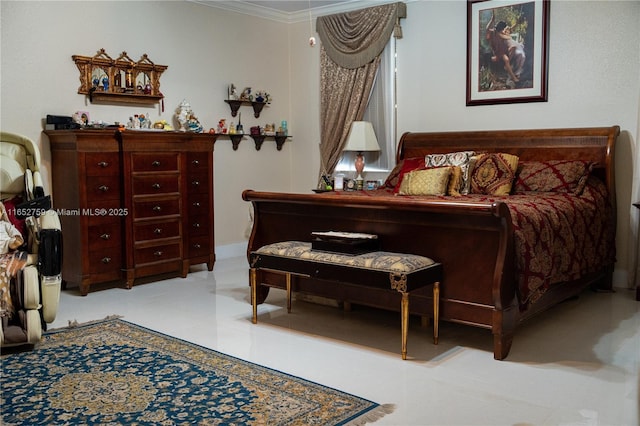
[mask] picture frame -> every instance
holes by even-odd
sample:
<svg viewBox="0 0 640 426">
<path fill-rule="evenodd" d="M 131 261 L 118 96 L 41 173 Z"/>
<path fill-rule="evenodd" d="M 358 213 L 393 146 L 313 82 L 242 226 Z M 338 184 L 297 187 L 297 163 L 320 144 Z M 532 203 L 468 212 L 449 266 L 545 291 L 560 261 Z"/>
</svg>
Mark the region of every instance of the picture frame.
<svg viewBox="0 0 640 426">
<path fill-rule="evenodd" d="M 550 0 L 467 0 L 467 81 L 466 102 L 467 106 L 535 102 L 546 102 L 548 98 L 548 66 L 549 12 Z"/>
</svg>

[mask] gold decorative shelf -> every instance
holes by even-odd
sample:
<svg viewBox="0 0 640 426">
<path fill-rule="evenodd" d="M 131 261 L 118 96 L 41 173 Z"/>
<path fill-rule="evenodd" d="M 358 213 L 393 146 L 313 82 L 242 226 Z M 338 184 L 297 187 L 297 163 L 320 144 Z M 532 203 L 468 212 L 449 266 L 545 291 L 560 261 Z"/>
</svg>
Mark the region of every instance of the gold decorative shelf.
<svg viewBox="0 0 640 426">
<path fill-rule="evenodd" d="M 160 88 L 160 76 L 168 67 L 164 65 L 157 65 L 148 58 L 147 54 L 143 54 L 139 61 L 134 61 L 124 52 L 115 60 L 108 55 L 104 49 L 100 49 L 93 57 L 75 55 L 71 56 L 80 72 L 80 86 L 77 93 L 89 96 L 90 102 L 102 102 L 140 104 L 158 103 L 163 97 Z"/>
</svg>

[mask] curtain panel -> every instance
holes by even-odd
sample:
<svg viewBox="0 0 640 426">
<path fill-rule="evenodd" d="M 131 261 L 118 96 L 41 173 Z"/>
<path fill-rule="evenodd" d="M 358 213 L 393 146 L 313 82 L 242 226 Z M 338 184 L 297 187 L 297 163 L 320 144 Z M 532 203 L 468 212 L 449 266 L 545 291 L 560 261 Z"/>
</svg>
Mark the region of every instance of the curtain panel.
<svg viewBox="0 0 640 426">
<path fill-rule="evenodd" d="M 320 174 L 331 174 L 338 163 L 352 122 L 361 120 L 364 113 L 380 62 L 380 55 L 393 33 L 398 38 L 402 37 L 400 19 L 406 17 L 406 5 L 402 3 L 393 3 L 344 13 L 325 16 L 317 18 L 316 28 L 321 40 L 321 141 L 320 146 L 321 162 Z"/>
</svg>

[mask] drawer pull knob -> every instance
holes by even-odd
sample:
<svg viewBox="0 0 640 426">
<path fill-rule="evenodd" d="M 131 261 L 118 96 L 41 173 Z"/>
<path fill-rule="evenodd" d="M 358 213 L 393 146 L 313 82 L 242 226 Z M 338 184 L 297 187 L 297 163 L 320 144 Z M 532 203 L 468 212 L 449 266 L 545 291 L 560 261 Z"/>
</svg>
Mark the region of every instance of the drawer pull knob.
<svg viewBox="0 0 640 426">
<path fill-rule="evenodd" d="M 109 165 L 109 163 L 104 161 L 102 161 L 98 163 L 98 166 L 104 168 L 108 167 Z"/>
<path fill-rule="evenodd" d="M 199 186 L 200 184 L 200 182 L 198 181 L 192 181 L 192 185 L 195 187 Z"/>
<path fill-rule="evenodd" d="M 101 235 L 100 234 L 100 238 L 104 240 L 109 240 L 110 238 L 110 234 L 106 233 L 105 233 Z"/>
<path fill-rule="evenodd" d="M 105 257 L 101 259 L 102 263 L 107 264 L 111 262 L 111 258 L 109 257 Z"/>
<path fill-rule="evenodd" d="M 159 206 L 157 205 L 155 206 L 154 206 L 152 210 L 155 212 L 159 212 L 163 209 Z"/>
<path fill-rule="evenodd" d="M 192 246 L 196 249 L 200 249 L 201 247 L 202 246 L 198 243 L 197 243 Z"/>
<path fill-rule="evenodd" d="M 154 255 L 157 257 L 158 257 L 162 256 L 163 252 L 159 250 L 155 252 L 154 251 Z"/>
<path fill-rule="evenodd" d="M 103 192 L 107 192 L 109 189 L 109 187 L 105 185 L 102 185 L 98 187 L 99 190 Z"/>
<path fill-rule="evenodd" d="M 153 185 L 152 183 L 152 188 L 155 189 L 160 189 L 161 185 L 158 183 L 154 183 Z"/>
<path fill-rule="evenodd" d="M 154 234 L 158 235 L 162 233 L 162 229 L 160 228 L 155 228 L 153 232 L 154 232 Z"/>
<path fill-rule="evenodd" d="M 193 224 L 193 227 L 196 228 L 200 228 L 201 224 L 200 226 L 200 223 L 197 223 L 197 222 Z"/>
<path fill-rule="evenodd" d="M 200 202 L 194 202 L 192 205 L 195 207 L 199 207 L 201 206 Z"/>
<path fill-rule="evenodd" d="M 199 166 L 199 160 L 192 160 L 192 164 L 197 166 L 198 164 Z"/>
<path fill-rule="evenodd" d="M 160 161 L 156 161 L 158 160 L 154 161 L 153 160 L 152 165 L 154 167 L 159 167 L 160 165 Z"/>
</svg>

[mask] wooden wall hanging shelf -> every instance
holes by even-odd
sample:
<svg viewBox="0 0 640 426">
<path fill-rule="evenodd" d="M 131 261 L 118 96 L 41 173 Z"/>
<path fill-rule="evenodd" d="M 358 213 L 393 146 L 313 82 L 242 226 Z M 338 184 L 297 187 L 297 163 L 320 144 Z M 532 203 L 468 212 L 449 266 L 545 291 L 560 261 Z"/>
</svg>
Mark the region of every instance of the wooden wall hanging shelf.
<svg viewBox="0 0 640 426">
<path fill-rule="evenodd" d="M 115 60 L 108 55 L 104 49 L 100 49 L 93 57 L 75 55 L 71 56 L 80 72 L 80 86 L 77 93 L 89 96 L 90 102 L 101 102 L 139 104 L 150 104 L 159 102 L 164 97 L 160 91 L 160 76 L 169 67 L 156 64 L 149 59 L 147 54 L 143 54 L 139 61 L 134 61 L 124 52 Z"/>
<path fill-rule="evenodd" d="M 266 104 L 266 102 L 245 101 L 241 100 L 226 100 L 224 101 L 230 105 L 231 113 L 232 117 L 236 117 L 239 109 L 241 105 L 252 105 L 254 112 L 254 117 L 258 119 L 263 108 Z"/>
</svg>

